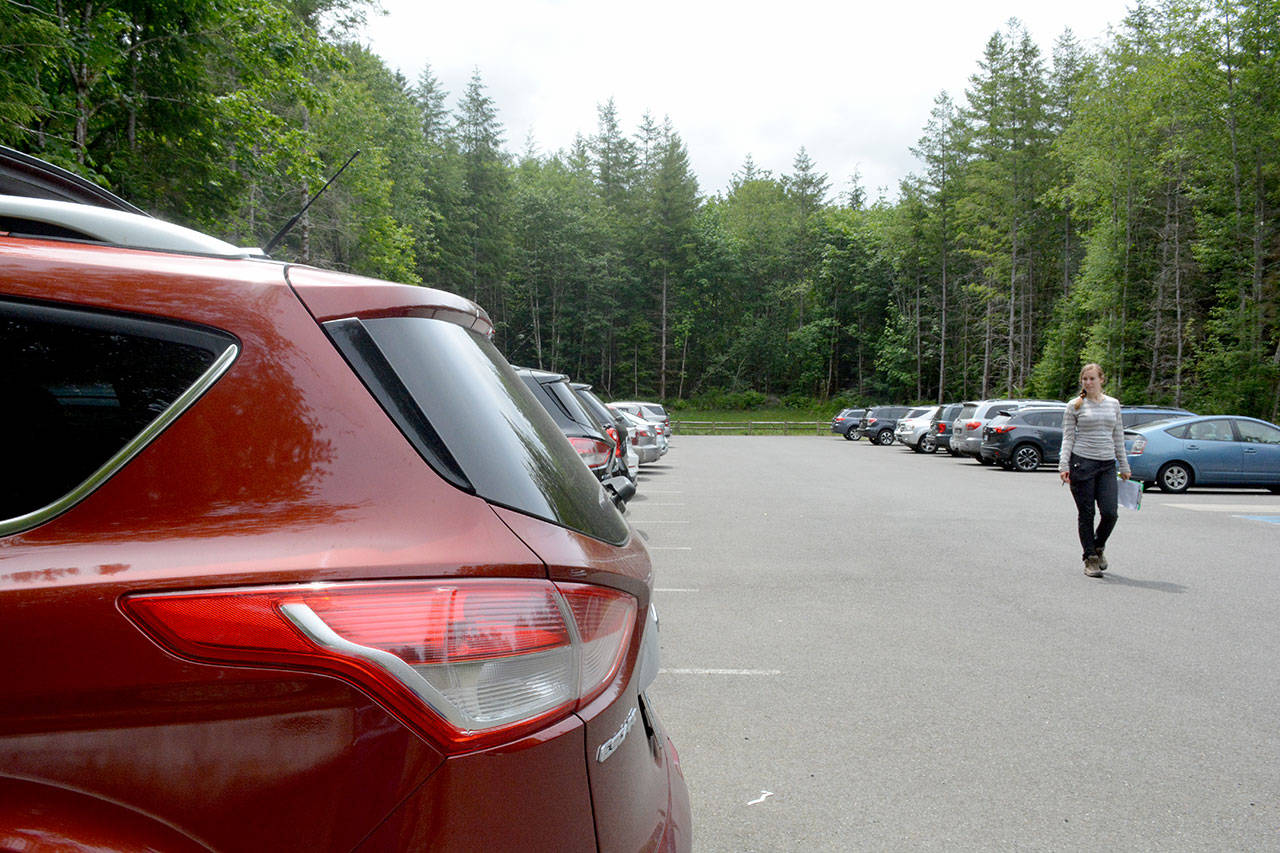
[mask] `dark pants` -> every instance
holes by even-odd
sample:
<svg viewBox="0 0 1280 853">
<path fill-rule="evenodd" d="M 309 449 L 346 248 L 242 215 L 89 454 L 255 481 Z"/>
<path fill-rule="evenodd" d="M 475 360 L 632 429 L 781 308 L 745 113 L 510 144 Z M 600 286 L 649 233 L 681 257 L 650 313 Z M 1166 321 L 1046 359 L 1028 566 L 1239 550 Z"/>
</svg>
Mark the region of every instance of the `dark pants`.
<svg viewBox="0 0 1280 853">
<path fill-rule="evenodd" d="M 1078 511 L 1078 531 L 1084 559 L 1102 550 L 1118 519 L 1117 496 L 1116 460 L 1087 460 L 1072 453 L 1069 462 L 1070 486 Z M 1095 531 L 1094 525 L 1095 503 L 1100 516 L 1100 520 Z"/>
</svg>

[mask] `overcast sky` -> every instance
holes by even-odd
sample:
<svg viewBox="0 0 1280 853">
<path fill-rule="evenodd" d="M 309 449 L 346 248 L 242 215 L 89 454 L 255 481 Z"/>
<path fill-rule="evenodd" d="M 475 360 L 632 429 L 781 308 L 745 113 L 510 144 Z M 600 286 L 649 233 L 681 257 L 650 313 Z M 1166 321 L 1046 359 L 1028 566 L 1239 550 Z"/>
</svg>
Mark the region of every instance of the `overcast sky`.
<svg viewBox="0 0 1280 853">
<path fill-rule="evenodd" d="M 796 154 L 803 145 L 836 194 L 846 192 L 855 173 L 872 199 L 883 186 L 891 199 L 901 178 L 921 168 L 909 151 L 922 134 L 936 96 L 944 89 L 959 103 L 989 37 L 1015 16 L 1024 24 L 1049 63 L 1055 41 L 1068 26 L 1085 47 L 1098 46 L 1126 14 L 1125 0 L 844 0 L 794 0 L 784 3 L 659 0 L 627 4 L 598 0 L 482 0 L 444 3 L 431 0 L 381 0 L 387 16 L 372 15 L 364 36 L 371 49 L 413 82 L 427 63 L 455 104 L 476 69 L 498 109 L 509 153 L 522 153 L 530 137 L 543 155 L 568 148 L 578 132 L 587 137 L 597 130 L 597 106 L 613 97 L 625 133 L 633 134 L 646 110 L 660 122 L 667 116 L 685 142 L 703 194 L 721 193 L 749 154 L 758 166 L 777 175 L 789 173 Z"/>
</svg>

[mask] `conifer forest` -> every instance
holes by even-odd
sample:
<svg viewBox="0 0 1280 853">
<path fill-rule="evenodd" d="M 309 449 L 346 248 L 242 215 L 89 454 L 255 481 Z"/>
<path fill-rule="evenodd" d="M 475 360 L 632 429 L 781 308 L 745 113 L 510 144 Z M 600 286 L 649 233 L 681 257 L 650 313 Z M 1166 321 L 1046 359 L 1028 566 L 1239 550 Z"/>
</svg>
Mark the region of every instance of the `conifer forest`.
<svg viewBox="0 0 1280 853">
<path fill-rule="evenodd" d="M 544 153 L 508 138 L 479 68 L 463 92 L 445 91 L 427 64 L 418 79 L 405 79 L 363 45 L 364 0 L 0 0 L 0 142 L 84 175 L 156 215 L 243 245 L 263 245 L 357 149 L 361 152 L 272 256 L 455 292 L 478 302 L 496 322 L 495 343 L 512 363 L 564 371 L 609 396 L 728 406 L 775 398 L 783 404 L 937 402 L 1015 394 L 1062 399 L 1076 392 L 1081 364 L 1098 361 L 1108 372 L 1107 390 L 1127 403 L 1157 403 L 1276 419 L 1280 411 L 1280 0 L 1140 0 L 1089 50 L 1068 32 L 1042 46 L 1014 19 L 975 47 L 972 73 L 963 92 L 939 92 L 913 150 L 919 168 L 889 192 L 870 195 L 849 175 L 828 176 L 797 138 L 791 171 L 775 175 L 746 158 L 727 187 L 699 187 L 679 128 L 653 114 L 626 128 L 609 100 L 568 149 Z"/>
</svg>

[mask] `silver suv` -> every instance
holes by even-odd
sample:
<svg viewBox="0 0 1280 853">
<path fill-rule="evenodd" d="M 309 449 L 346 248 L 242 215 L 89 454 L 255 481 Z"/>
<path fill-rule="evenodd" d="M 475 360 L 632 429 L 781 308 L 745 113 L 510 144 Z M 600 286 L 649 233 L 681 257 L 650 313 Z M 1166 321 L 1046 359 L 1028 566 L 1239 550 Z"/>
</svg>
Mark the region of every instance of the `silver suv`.
<svg viewBox="0 0 1280 853">
<path fill-rule="evenodd" d="M 991 458 L 983 458 L 981 452 L 983 429 L 989 420 L 1003 411 L 1011 412 L 1028 405 L 1044 405 L 1061 404 L 1062 401 L 1019 398 L 1003 398 L 964 402 L 959 414 L 953 423 L 953 432 L 950 440 L 952 452 L 975 457 L 981 464 L 991 464 Z"/>
</svg>

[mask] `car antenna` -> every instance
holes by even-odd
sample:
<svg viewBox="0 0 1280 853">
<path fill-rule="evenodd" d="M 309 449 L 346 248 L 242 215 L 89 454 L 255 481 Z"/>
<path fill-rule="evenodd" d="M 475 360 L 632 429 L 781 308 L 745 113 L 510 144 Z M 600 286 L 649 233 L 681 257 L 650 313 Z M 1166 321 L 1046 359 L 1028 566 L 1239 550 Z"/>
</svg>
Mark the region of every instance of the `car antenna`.
<svg viewBox="0 0 1280 853">
<path fill-rule="evenodd" d="M 342 173 L 361 152 L 358 148 L 343 165 L 306 203 L 301 210 L 290 219 L 263 248 L 263 253 L 269 255 L 272 251 L 293 227 L 314 202 Z"/>
</svg>

